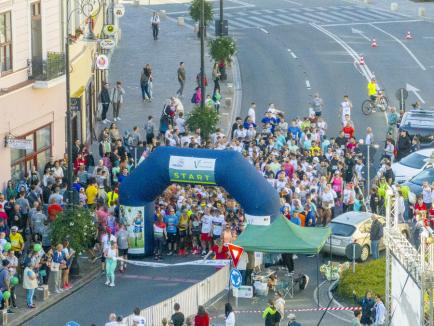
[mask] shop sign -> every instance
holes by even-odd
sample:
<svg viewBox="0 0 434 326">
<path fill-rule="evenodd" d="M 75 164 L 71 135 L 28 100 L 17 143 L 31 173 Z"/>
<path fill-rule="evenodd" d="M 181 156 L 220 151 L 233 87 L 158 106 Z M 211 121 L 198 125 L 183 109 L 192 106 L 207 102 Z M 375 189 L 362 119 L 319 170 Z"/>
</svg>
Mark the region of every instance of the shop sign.
<svg viewBox="0 0 434 326">
<path fill-rule="evenodd" d="M 70 110 L 73 111 L 81 111 L 81 97 L 74 97 L 70 98 Z"/>
<path fill-rule="evenodd" d="M 96 67 L 101 70 L 109 69 L 108 68 L 109 64 L 109 60 L 107 56 L 102 54 L 101 54 L 96 57 Z"/>
<path fill-rule="evenodd" d="M 34 145 L 33 144 L 33 140 L 31 139 L 22 139 L 10 137 L 8 137 L 6 141 L 7 146 L 12 149 L 27 150 L 33 150 Z"/>
<path fill-rule="evenodd" d="M 114 48 L 115 46 L 115 41 L 112 39 L 103 39 L 101 40 L 100 41 L 100 47 L 105 50 L 109 50 Z"/>
<path fill-rule="evenodd" d="M 114 7 L 114 12 L 117 17 L 123 17 L 125 13 L 125 8 L 123 4 L 116 4 Z"/>
</svg>

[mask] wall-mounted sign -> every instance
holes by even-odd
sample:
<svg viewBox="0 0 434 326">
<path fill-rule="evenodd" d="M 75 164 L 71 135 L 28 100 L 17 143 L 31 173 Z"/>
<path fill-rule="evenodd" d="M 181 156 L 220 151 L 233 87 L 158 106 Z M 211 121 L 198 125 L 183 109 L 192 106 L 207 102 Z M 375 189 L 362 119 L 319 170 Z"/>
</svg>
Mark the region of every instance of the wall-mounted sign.
<svg viewBox="0 0 434 326">
<path fill-rule="evenodd" d="M 103 30 L 105 35 L 114 35 L 117 31 L 117 27 L 114 25 L 105 25 Z"/>
<path fill-rule="evenodd" d="M 101 40 L 100 41 L 100 47 L 105 50 L 113 49 L 114 48 L 116 43 L 115 42 L 113 39 L 103 39 Z"/>
<path fill-rule="evenodd" d="M 70 110 L 73 111 L 81 111 L 81 97 L 71 97 L 70 100 Z"/>
<path fill-rule="evenodd" d="M 107 56 L 102 54 L 101 54 L 96 57 L 96 65 L 97 69 L 103 70 L 108 69 L 109 64 L 109 60 Z"/>
<path fill-rule="evenodd" d="M 29 150 L 33 150 L 34 145 L 33 144 L 33 140 L 31 139 L 22 139 L 10 137 L 9 136 L 6 140 L 6 143 L 8 147 L 12 149 Z"/>
<path fill-rule="evenodd" d="M 114 7 L 114 13 L 117 17 L 121 17 L 124 16 L 125 12 L 125 8 L 123 4 L 116 4 Z"/>
</svg>

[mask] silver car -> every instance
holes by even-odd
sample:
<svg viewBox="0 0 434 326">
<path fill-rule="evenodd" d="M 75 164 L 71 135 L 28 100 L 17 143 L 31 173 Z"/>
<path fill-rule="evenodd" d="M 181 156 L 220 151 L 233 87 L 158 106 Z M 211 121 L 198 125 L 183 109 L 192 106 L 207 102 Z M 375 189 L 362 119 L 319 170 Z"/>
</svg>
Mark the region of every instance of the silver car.
<svg viewBox="0 0 434 326">
<path fill-rule="evenodd" d="M 362 261 L 366 261 L 370 254 L 371 243 L 370 238 L 370 230 L 372 222 L 371 217 L 372 213 L 364 212 L 356 212 L 352 211 L 340 215 L 333 219 L 328 226 L 332 229 L 332 234 L 327 240 L 322 250 L 323 253 L 332 253 L 332 255 L 342 256 L 346 256 L 345 252 L 348 245 L 355 242 L 359 244 L 362 248 L 360 260 Z M 410 234 L 409 226 L 405 223 L 401 223 L 399 227 L 403 235 L 408 239 Z M 385 222 L 385 218 L 379 215 L 379 220 L 384 226 Z M 379 250 L 384 250 L 384 245 L 381 239 L 379 246 Z"/>
</svg>

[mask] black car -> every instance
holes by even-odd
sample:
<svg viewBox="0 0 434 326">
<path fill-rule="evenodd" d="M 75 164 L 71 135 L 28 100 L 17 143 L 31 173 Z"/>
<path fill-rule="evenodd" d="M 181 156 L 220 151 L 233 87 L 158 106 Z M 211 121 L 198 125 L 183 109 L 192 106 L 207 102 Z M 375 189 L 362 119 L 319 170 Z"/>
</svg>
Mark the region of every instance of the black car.
<svg viewBox="0 0 434 326">
<path fill-rule="evenodd" d="M 422 192 L 422 188 L 423 182 L 427 182 L 431 185 L 434 181 L 434 168 L 427 168 L 403 184 L 409 187 L 412 193 L 416 195 L 420 195 Z"/>
<path fill-rule="evenodd" d="M 416 109 L 418 110 L 412 110 L 405 113 L 404 114 L 400 123 L 399 128 L 400 131 L 406 131 L 412 140 L 414 136 L 417 136 L 420 142 L 421 148 L 434 147 L 434 111 Z"/>
</svg>

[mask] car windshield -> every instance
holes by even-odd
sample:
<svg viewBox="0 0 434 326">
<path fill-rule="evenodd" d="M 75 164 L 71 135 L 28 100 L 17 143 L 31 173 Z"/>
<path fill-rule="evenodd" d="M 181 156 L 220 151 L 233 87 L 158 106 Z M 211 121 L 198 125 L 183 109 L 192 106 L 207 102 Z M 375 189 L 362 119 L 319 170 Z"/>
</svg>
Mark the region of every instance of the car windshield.
<svg viewBox="0 0 434 326">
<path fill-rule="evenodd" d="M 423 182 L 427 181 L 430 185 L 433 181 L 434 183 L 434 168 L 430 168 L 432 169 L 427 169 L 423 171 L 414 177 L 410 180 L 411 182 L 420 186 L 422 186 Z"/>
<path fill-rule="evenodd" d="M 329 225 L 332 231 L 332 234 L 338 236 L 342 236 L 346 237 L 351 236 L 354 232 L 356 228 L 352 225 L 344 224 L 335 222 L 331 222 Z"/>
<path fill-rule="evenodd" d="M 416 169 L 421 169 L 424 165 L 425 164 L 424 159 L 426 159 L 426 157 L 420 154 L 416 153 L 413 153 L 409 155 L 400 160 L 399 163 L 405 166 Z"/>
</svg>

